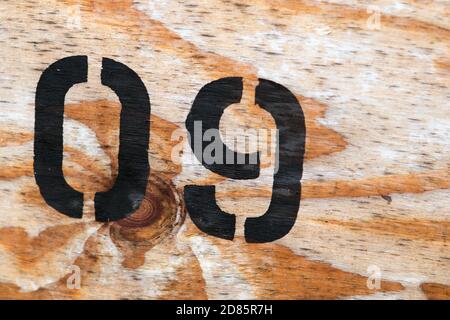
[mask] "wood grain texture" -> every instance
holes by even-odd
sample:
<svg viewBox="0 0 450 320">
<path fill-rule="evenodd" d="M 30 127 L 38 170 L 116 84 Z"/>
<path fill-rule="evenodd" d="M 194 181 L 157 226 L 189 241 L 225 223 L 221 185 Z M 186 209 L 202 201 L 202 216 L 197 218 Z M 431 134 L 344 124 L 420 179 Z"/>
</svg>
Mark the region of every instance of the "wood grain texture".
<svg viewBox="0 0 450 320">
<path fill-rule="evenodd" d="M 0 4 L 0 299 L 171 299 L 176 298 L 199 299 L 450 299 L 450 250 L 448 240 L 450 224 L 450 1 L 252 0 L 248 2 L 175 0 L 152 1 L 142 0 L 4 0 Z M 258 78 L 270 79 L 287 87 L 297 96 L 305 114 L 307 135 L 300 211 L 295 225 L 287 236 L 270 244 L 247 244 L 243 238 L 244 218 L 263 214 L 270 202 L 273 167 L 269 158 L 257 180 L 233 181 L 212 173 L 193 160 L 183 125 L 196 94 L 204 84 L 228 75 L 244 77 L 243 101 L 226 109 L 220 129 L 275 128 L 274 120 L 253 102 Z M 113 58 L 135 70 L 147 87 L 152 107 L 149 153 L 151 169 L 149 198 L 128 222 L 99 223 L 94 220 L 93 194 L 110 188 L 117 174 L 117 163 L 120 103 L 115 93 L 100 84 L 101 57 Z M 73 55 L 89 56 L 89 82 L 74 86 L 67 95 L 64 125 L 64 173 L 69 185 L 86 194 L 83 220 L 70 219 L 49 207 L 41 197 L 33 175 L 34 104 L 36 85 L 43 70 L 56 60 Z M 199 231 L 186 214 L 182 198 L 183 186 L 189 184 L 216 185 L 219 207 L 237 216 L 237 236 L 234 241 L 218 240 Z M 73 264 L 81 269 L 81 289 L 71 289 L 66 285 Z M 381 272 L 380 288 L 370 289 L 371 266 Z M 174 161 L 173 150 L 181 155 L 181 162 Z"/>
</svg>

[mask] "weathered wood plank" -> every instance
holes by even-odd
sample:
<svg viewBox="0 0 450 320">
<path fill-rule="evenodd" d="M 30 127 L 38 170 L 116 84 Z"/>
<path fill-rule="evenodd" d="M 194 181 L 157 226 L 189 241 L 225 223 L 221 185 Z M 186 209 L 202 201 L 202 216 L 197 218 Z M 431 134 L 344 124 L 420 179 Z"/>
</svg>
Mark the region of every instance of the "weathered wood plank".
<svg viewBox="0 0 450 320">
<path fill-rule="evenodd" d="M 311 299 L 366 298 L 449 299 L 450 250 L 448 243 L 450 216 L 450 1 L 375 1 L 253 0 L 248 2 L 171 0 L 160 1 L 134 0 L 43 0 L 15 1 L 0 1 L 0 298 L 35 299 L 63 298 L 80 299 L 151 298 L 234 299 L 238 298 Z M 197 93 L 205 84 L 223 77 L 243 77 L 244 87 L 241 103 L 228 107 L 221 121 L 221 133 L 251 128 L 276 129 L 274 118 L 254 103 L 258 77 L 281 83 L 296 95 L 305 115 L 307 134 L 300 211 L 293 229 L 286 236 L 272 243 L 251 244 L 244 241 L 244 218 L 259 216 L 267 210 L 272 192 L 274 157 L 264 155 L 260 178 L 253 180 L 232 180 L 212 172 L 193 160 L 184 123 Z M 108 57 L 127 65 L 139 75 L 149 92 L 152 111 L 149 150 L 151 174 L 143 206 L 126 221 L 99 223 L 94 218 L 94 193 L 112 188 L 118 171 L 120 103 L 115 93 L 100 83 L 102 57 Z M 36 85 L 43 71 L 54 61 L 73 55 L 87 55 L 89 60 L 88 82 L 74 86 L 66 96 L 64 127 L 64 174 L 69 185 L 84 193 L 84 216 L 81 221 L 62 215 L 44 202 L 33 174 L 33 147 Z M 216 185 L 218 206 L 237 217 L 236 238 L 231 242 L 207 235 L 196 228 L 183 206 L 183 187 L 189 184 Z M 81 288 L 72 289 L 67 285 L 77 267 L 81 272 Z"/>
</svg>

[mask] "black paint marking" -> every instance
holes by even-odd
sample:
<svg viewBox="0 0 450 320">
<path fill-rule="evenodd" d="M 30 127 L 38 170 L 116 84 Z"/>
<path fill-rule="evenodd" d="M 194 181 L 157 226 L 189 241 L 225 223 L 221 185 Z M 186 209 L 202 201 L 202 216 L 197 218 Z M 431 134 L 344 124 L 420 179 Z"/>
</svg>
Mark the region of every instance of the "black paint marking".
<svg viewBox="0 0 450 320">
<path fill-rule="evenodd" d="M 35 127 L 34 150 L 34 173 L 37 184 L 46 203 L 58 211 L 70 217 L 81 218 L 83 207 L 83 194 L 73 189 L 65 180 L 62 169 L 63 155 L 63 120 L 65 95 L 73 85 L 87 81 L 87 56 L 74 56 L 62 59 L 49 66 L 43 73 L 37 85 L 35 104 Z"/>
<path fill-rule="evenodd" d="M 305 147 L 306 132 L 304 115 L 301 107 L 295 96 L 286 88 L 274 82 L 262 79 L 256 89 L 256 103 L 272 115 L 279 131 L 277 163 L 278 171 L 274 177 L 272 197 L 269 208 L 265 214 L 257 218 L 247 218 L 245 225 L 245 237 L 247 242 L 261 243 L 274 241 L 286 235 L 294 225 L 300 205 L 301 185 L 300 181 L 302 176 Z M 217 205 L 214 186 L 200 186 L 190 185 L 185 187 L 184 194 L 186 205 L 191 218 L 196 226 L 205 233 L 231 241 L 234 237 L 236 216 L 221 210 Z M 209 84 L 202 88 L 186 121 L 186 126 L 192 137 L 194 133 L 193 122 L 199 120 L 207 121 L 208 127 L 217 128 L 224 109 L 232 103 L 239 102 L 242 92 L 242 78 L 224 78 Z M 241 167 L 234 165 L 219 165 L 211 166 L 201 162 L 207 168 L 214 172 L 233 179 L 249 179 L 259 177 L 259 156 L 257 168 L 251 167 Z M 191 148 L 195 151 L 191 140 Z M 223 101 L 220 100 L 223 95 Z"/>
<path fill-rule="evenodd" d="M 220 120 L 226 108 L 232 104 L 239 103 L 242 96 L 243 87 L 242 78 L 237 77 L 221 78 L 204 86 L 197 95 L 193 103 L 191 110 L 186 119 L 186 127 L 190 135 L 189 143 L 195 155 L 204 167 L 220 175 L 233 179 L 254 179 L 258 177 L 260 172 L 260 154 L 243 154 L 232 151 L 221 141 L 220 136 L 218 142 L 222 145 L 223 151 L 223 155 L 231 154 L 233 159 L 232 163 L 226 164 L 224 160 L 221 164 L 215 163 L 209 164 L 204 161 L 203 152 L 210 142 L 202 140 L 206 131 L 210 129 L 218 130 L 219 126 Z M 196 121 L 201 121 L 202 128 L 201 137 L 196 137 L 194 127 Z M 201 150 L 195 150 L 195 140 L 201 141 Z M 256 158 L 256 164 L 250 164 L 251 157 Z M 244 158 L 243 164 L 239 164 L 237 159 Z"/>
<path fill-rule="evenodd" d="M 150 135 L 150 118 L 151 108 L 148 93 L 144 84 L 136 73 L 125 65 L 110 59 L 103 58 L 102 84 L 112 89 L 118 96 L 121 103 L 120 130 L 119 165 L 117 178 L 114 185 L 109 191 L 96 193 L 95 198 L 96 221 L 114 221 L 130 215 L 138 209 L 144 197 L 150 170 L 148 158 L 148 147 Z"/>
<path fill-rule="evenodd" d="M 270 242 L 281 238 L 288 234 L 295 223 L 300 204 L 301 190 L 301 181 L 303 170 L 303 164 L 305 148 L 306 132 L 304 115 L 301 107 L 295 96 L 286 88 L 279 84 L 268 80 L 261 79 L 256 89 L 256 103 L 271 114 L 275 120 L 279 134 L 278 149 L 279 157 L 278 171 L 274 177 L 271 202 L 267 211 L 263 216 L 255 218 L 247 218 L 245 225 L 245 237 L 247 242 L 258 243 Z"/>
<path fill-rule="evenodd" d="M 96 193 L 95 198 L 96 221 L 112 221 L 124 218 L 137 210 L 144 198 L 150 169 L 148 161 L 148 150 L 150 123 L 150 103 L 147 91 L 144 84 L 135 72 L 126 66 L 113 60 L 103 58 L 102 84 L 108 86 L 117 94 L 122 105 L 120 123 L 119 172 L 114 185 L 109 191 Z M 34 162 L 35 177 L 41 193 L 47 204 L 65 215 L 75 218 L 81 218 L 83 209 L 83 193 L 78 192 L 68 185 L 64 177 L 62 168 L 63 158 L 63 123 L 65 96 L 69 90 L 74 84 L 86 82 L 88 68 L 86 56 L 75 56 L 62 59 L 56 62 L 43 72 L 38 84 L 36 94 L 36 108 L 35 123 Z"/>
<path fill-rule="evenodd" d="M 190 216 L 195 225 L 202 231 L 213 236 L 228 240 L 233 240 L 235 231 L 236 217 L 234 214 L 230 214 L 221 210 L 217 204 L 215 197 L 215 186 L 201 186 L 189 185 L 184 188 L 184 197 L 187 209 Z"/>
<path fill-rule="evenodd" d="M 101 78 L 102 84 L 112 89 L 118 96 L 121 103 L 119 161 L 118 175 L 114 185 L 109 191 L 96 193 L 95 198 L 96 221 L 112 221 L 122 219 L 136 211 L 140 206 L 145 194 L 150 170 L 148 159 L 148 147 L 150 135 L 150 121 L 151 108 L 148 93 L 144 84 L 136 73 L 125 65 L 104 57 Z M 245 237 L 247 242 L 261 243 L 274 241 L 286 235 L 294 225 L 300 205 L 301 185 L 306 134 L 304 114 L 295 96 L 286 88 L 274 82 L 262 79 L 256 89 L 256 104 L 270 113 L 275 120 L 278 130 L 277 171 L 274 176 L 272 196 L 269 208 L 265 214 L 256 218 L 248 218 L 245 223 Z M 65 215 L 75 218 L 81 218 L 83 209 L 83 194 L 70 187 L 65 180 L 62 168 L 63 160 L 63 124 L 65 96 L 73 85 L 87 81 L 88 64 L 86 55 L 63 58 L 49 66 L 43 73 L 38 83 L 36 93 L 35 138 L 34 143 L 34 163 L 35 177 L 41 193 L 47 204 Z M 205 163 L 203 153 L 209 143 L 202 138 L 208 129 L 218 130 L 220 120 L 226 108 L 232 104 L 240 102 L 243 88 L 242 78 L 231 77 L 217 80 L 204 86 L 197 95 L 186 121 L 186 127 L 193 139 L 189 140 L 192 150 L 206 168 L 225 177 L 242 180 L 258 178 L 260 171 L 260 153 L 243 154 L 232 151 L 219 139 L 219 150 L 223 149 L 223 155 L 232 154 L 233 163 Z M 222 211 L 217 204 L 215 197 L 215 186 L 199 186 L 191 185 L 185 187 L 184 194 L 187 209 L 195 225 L 205 233 L 221 238 L 230 240 L 234 238 L 236 219 L 235 215 Z M 195 121 L 201 121 L 201 132 L 195 132 Z M 200 150 L 195 150 L 195 139 L 200 138 Z M 251 164 L 249 159 L 256 159 L 256 164 Z M 244 159 L 244 163 L 239 163 L 238 159 Z M 201 134 L 201 138 L 194 135 Z"/>
<path fill-rule="evenodd" d="M 250 154 L 239 154 L 231 150 L 220 140 L 223 150 L 222 155 L 232 154 L 232 163 L 228 164 L 224 163 L 220 164 L 216 163 L 209 164 L 204 161 L 203 153 L 209 142 L 203 139 L 206 131 L 210 129 L 219 129 L 220 120 L 226 108 L 232 104 L 240 102 L 243 88 L 242 78 L 237 77 L 221 78 L 206 85 L 200 90 L 195 99 L 191 110 L 186 119 L 186 127 L 190 135 L 189 143 L 194 153 L 203 166 L 212 171 L 223 176 L 234 179 L 253 179 L 259 176 L 259 154 L 257 154 L 257 164 L 249 164 Z M 205 233 L 221 238 L 232 240 L 234 237 L 236 217 L 221 210 L 217 205 L 215 198 L 215 186 L 197 186 L 191 185 L 184 188 L 184 196 L 187 208 L 191 218 L 196 226 Z M 201 133 L 201 137 L 197 137 L 194 126 L 196 121 L 201 121 L 202 128 Z M 201 150 L 196 150 L 195 141 L 197 140 L 201 141 Z M 237 164 L 237 158 L 244 156 L 244 164 Z"/>
</svg>

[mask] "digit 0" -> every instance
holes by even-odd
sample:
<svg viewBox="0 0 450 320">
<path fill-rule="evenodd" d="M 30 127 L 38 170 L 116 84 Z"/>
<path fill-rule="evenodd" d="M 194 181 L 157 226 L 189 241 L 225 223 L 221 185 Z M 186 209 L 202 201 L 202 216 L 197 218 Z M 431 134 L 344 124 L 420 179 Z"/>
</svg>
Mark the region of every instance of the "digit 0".
<svg viewBox="0 0 450 320">
<path fill-rule="evenodd" d="M 114 185 L 109 191 L 96 193 L 95 198 L 96 221 L 105 221 L 121 219 L 137 210 L 145 194 L 150 168 L 148 162 L 148 149 L 150 122 L 150 103 L 146 88 L 137 74 L 125 65 L 110 59 L 104 58 L 101 76 L 102 84 L 112 89 L 118 96 L 122 106 L 120 117 L 120 138 L 118 175 Z M 68 185 L 64 177 L 62 168 L 63 156 L 63 122 L 65 95 L 73 85 L 87 81 L 88 61 L 87 56 L 75 56 L 62 59 L 49 66 L 43 73 L 37 85 L 35 107 L 34 171 L 36 182 L 46 203 L 61 213 L 74 218 L 81 218 L 83 209 L 83 194 L 75 190 Z"/>
</svg>

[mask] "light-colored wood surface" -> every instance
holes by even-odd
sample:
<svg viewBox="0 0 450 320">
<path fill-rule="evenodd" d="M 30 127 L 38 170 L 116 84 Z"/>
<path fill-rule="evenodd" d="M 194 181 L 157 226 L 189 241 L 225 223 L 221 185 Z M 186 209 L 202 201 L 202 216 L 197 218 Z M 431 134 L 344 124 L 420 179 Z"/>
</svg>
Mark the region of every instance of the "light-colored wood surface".
<svg viewBox="0 0 450 320">
<path fill-rule="evenodd" d="M 86 299 L 137 298 L 152 299 L 175 298 L 209 299 L 266 298 L 283 299 L 319 298 L 340 299 L 364 298 L 450 299 L 450 250 L 448 242 L 450 215 L 450 1 L 371 1 L 253 0 L 246 2 L 219 1 L 71 0 L 3 0 L 0 7 L 0 298 L 39 299 L 64 298 Z M 258 180 L 230 181 L 186 160 L 192 154 L 186 142 L 181 147 L 183 163 L 173 162 L 172 151 L 181 145 L 172 138 L 175 132 L 185 133 L 184 120 L 199 89 L 207 83 L 227 75 L 244 77 L 244 96 L 242 102 L 227 109 L 220 125 L 224 128 L 276 128 L 270 116 L 252 103 L 257 77 L 275 81 L 295 92 L 305 113 L 307 133 L 301 205 L 296 224 L 287 236 L 270 244 L 248 244 L 242 239 L 244 217 L 262 215 L 270 201 L 273 166 L 265 166 Z M 109 189 L 116 176 L 120 103 L 114 93 L 100 84 L 101 57 L 108 57 L 126 64 L 138 73 L 149 91 L 152 106 L 150 154 L 152 193 L 167 210 L 152 225 L 131 231 L 123 224 L 94 222 L 92 201 L 94 192 Z M 70 219 L 49 207 L 41 197 L 33 175 L 34 98 L 37 82 L 43 70 L 58 59 L 76 54 L 89 56 L 89 83 L 74 86 L 67 95 L 64 128 L 64 173 L 70 185 L 86 194 L 83 220 Z M 216 184 L 219 207 L 238 216 L 237 236 L 233 242 L 211 237 L 198 230 L 183 209 L 181 192 L 186 184 Z M 73 264 L 81 269 L 81 289 L 71 289 L 66 286 Z M 368 287 L 374 267 L 381 274 L 381 288 Z M 145 217 L 145 202 L 139 213 Z"/>
</svg>

